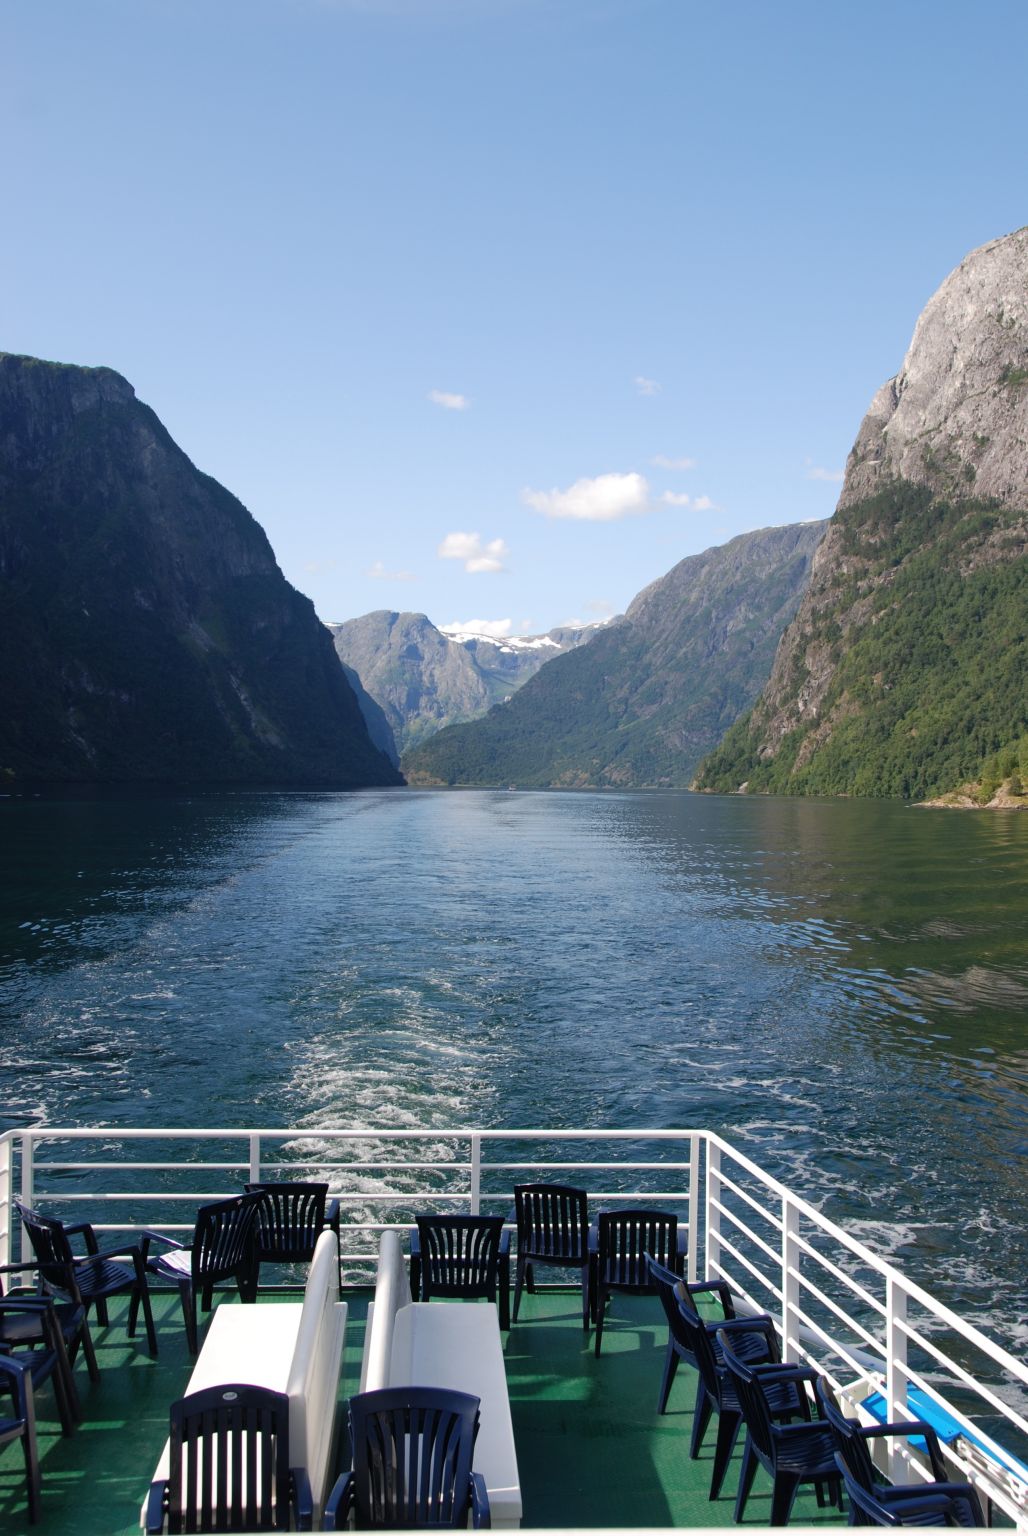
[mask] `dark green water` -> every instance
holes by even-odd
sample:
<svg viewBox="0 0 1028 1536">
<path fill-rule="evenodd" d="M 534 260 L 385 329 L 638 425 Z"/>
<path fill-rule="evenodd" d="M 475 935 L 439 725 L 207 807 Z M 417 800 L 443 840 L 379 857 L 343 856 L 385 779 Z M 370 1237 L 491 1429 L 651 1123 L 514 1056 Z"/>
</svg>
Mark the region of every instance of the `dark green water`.
<svg viewBox="0 0 1028 1536">
<path fill-rule="evenodd" d="M 1024 1350 L 1028 1262 L 1028 815 L 925 812 L 891 804 L 724 799 L 675 794 L 580 795 L 393 791 L 350 795 L 257 794 L 0 802 L 3 885 L 0 936 L 2 1126 L 40 1123 L 712 1126 L 895 1258 L 937 1292 Z"/>
</svg>

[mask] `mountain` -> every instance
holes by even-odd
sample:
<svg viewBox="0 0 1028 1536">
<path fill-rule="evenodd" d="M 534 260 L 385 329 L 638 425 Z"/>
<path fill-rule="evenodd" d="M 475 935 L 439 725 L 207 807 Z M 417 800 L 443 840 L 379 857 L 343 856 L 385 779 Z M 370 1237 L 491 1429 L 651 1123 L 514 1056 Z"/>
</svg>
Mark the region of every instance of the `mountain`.
<svg viewBox="0 0 1028 1536">
<path fill-rule="evenodd" d="M 602 630 L 588 645 L 548 662 L 512 699 L 472 725 L 451 727 L 402 757 L 410 782 L 493 783 L 559 787 L 687 785 L 700 758 L 756 695 L 767 676 L 781 631 L 794 613 L 809 574 L 811 559 L 826 526 L 823 522 L 760 530 L 685 560 L 636 596 L 622 620 Z"/>
<path fill-rule="evenodd" d="M 284 580 L 260 525 L 228 491 L 196 469 L 126 380 L 108 368 L 80 368 L 0 353 L 0 772 L 6 779 L 98 782 L 184 780 L 302 783 L 350 787 L 403 782 L 370 740 L 359 707 L 313 605 Z"/>
<path fill-rule="evenodd" d="M 520 688 L 549 659 L 578 646 L 598 632 L 603 625 L 555 628 L 546 635 L 497 639 L 473 633 L 455 634 L 441 632 L 424 614 L 379 610 L 338 625 L 331 625 L 337 653 L 344 664 L 356 672 L 365 690 L 382 710 L 400 753 L 408 751 L 448 724 L 475 719 Z"/>
<path fill-rule="evenodd" d="M 737 723 L 699 771 L 697 788 L 926 798 L 1002 772 L 995 764 L 1018 761 L 1028 719 L 1028 228 L 971 252 L 934 295 L 919 319 L 900 373 L 876 394 L 849 457 L 840 503 L 815 561 L 809 589 L 780 646 L 767 686 L 750 715 Z"/>
</svg>

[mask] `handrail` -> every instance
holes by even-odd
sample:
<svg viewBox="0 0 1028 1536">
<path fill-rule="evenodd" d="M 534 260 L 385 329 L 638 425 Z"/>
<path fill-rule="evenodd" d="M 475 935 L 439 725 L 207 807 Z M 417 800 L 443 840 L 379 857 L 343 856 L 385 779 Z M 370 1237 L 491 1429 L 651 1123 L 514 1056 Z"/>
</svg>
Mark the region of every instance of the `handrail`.
<svg viewBox="0 0 1028 1536">
<path fill-rule="evenodd" d="M 1001 1414 L 1013 1436 L 1028 1435 L 1028 1418 L 940 1344 L 938 1329 L 957 1335 L 960 1350 L 978 1353 L 1007 1383 L 1028 1388 L 1028 1367 L 719 1135 L 702 1129 L 501 1128 L 406 1129 L 369 1127 L 84 1128 L 39 1125 L 0 1133 L 0 1262 L 11 1262 L 13 1198 L 98 1207 L 97 1229 L 124 1232 L 142 1225 L 182 1230 L 171 1214 L 175 1207 L 220 1197 L 225 1186 L 205 1195 L 181 1183 L 197 1174 L 226 1174 L 227 1182 L 316 1166 L 331 1183 L 351 1182 L 339 1191 L 348 1250 L 360 1238 L 405 1230 L 404 1211 L 427 1199 L 464 1202 L 473 1211 L 508 1194 L 515 1175 L 531 1171 L 586 1183 L 586 1175 L 616 1173 L 592 1199 L 672 1202 L 688 1210 L 688 1275 L 724 1278 L 753 1307 L 776 1310 L 785 1352 L 832 1374 L 832 1358 L 851 1371 L 866 1358 L 867 1390 L 883 1390 L 889 1418 L 906 1417 L 907 1387 L 923 1383 L 919 1356 L 932 1368 L 932 1393 L 964 1428 L 1001 1459 L 1010 1455 L 939 1390 L 938 1369 L 945 1369 L 957 1392 L 973 1390 L 993 1416 Z M 1004 1482 L 948 1452 L 960 1469 L 1028 1532 L 1028 1481 L 1022 1499 L 1014 1473 Z M 374 1265 L 374 1251 L 364 1248 L 343 1253 L 346 1264 Z M 68 1153 L 77 1145 L 103 1150 L 98 1160 L 71 1161 Z M 215 1157 L 193 1163 L 176 1152 L 185 1142 Z M 910 1320 L 910 1312 L 926 1313 L 934 1338 Z M 169 1156 L 157 1160 L 143 1143 L 163 1143 Z M 131 1185 L 147 1173 L 160 1176 L 136 1190 Z M 178 1179 L 173 1188 L 152 1188 L 162 1177 Z M 656 1146 L 667 1150 L 667 1158 L 644 1155 Z M 383 1187 L 354 1189 L 353 1180 Z M 111 1157 L 114 1147 L 125 1148 L 126 1158 Z"/>
</svg>

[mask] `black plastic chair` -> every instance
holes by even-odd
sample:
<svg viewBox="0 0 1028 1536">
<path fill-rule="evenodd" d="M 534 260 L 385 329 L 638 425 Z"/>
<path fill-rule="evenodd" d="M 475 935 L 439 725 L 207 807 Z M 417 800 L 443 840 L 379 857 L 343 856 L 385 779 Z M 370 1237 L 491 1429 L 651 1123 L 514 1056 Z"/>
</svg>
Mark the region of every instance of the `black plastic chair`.
<svg viewBox="0 0 1028 1536">
<path fill-rule="evenodd" d="M 970 1484 L 950 1482 L 937 1434 L 931 1426 L 918 1419 L 863 1426 L 845 1414 L 828 1382 L 822 1378 L 815 1385 L 821 1410 L 835 1437 L 836 1452 L 852 1502 L 867 1516 L 871 1504 L 899 1517 L 909 1513 L 905 1506 L 910 1502 L 937 1496 L 945 1501 L 945 1519 L 933 1521 L 971 1528 L 985 1526 L 986 1520 L 977 1492 Z M 883 1481 L 870 1453 L 870 1441 L 891 1436 L 923 1438 L 934 1479 L 907 1484 L 890 1484 Z M 876 1519 L 872 1523 L 934 1523 L 926 1520 L 900 1518 L 894 1521 Z M 851 1484 L 856 1486 L 867 1501 L 868 1508 L 852 1493 Z"/>
<path fill-rule="evenodd" d="M 297 1530 L 312 1530 L 313 1502 L 307 1470 L 289 1466 L 289 1400 L 286 1394 L 242 1383 L 209 1388 L 170 1405 L 169 1476 L 151 1484 L 146 1513 L 147 1536 L 181 1532 L 289 1530 L 292 1516 Z"/>
<path fill-rule="evenodd" d="M 71 1435 L 81 1420 L 82 1414 L 63 1335 L 52 1298 L 38 1296 L 34 1298 L 0 1298 L 0 1351 L 9 1357 L 13 1355 L 30 1374 L 34 1395 L 47 1382 L 51 1383 L 63 1435 Z M 78 1311 L 84 1318 L 84 1308 Z"/>
<path fill-rule="evenodd" d="M 189 1350 L 194 1355 L 198 1350 L 197 1313 L 198 1297 L 204 1312 L 211 1311 L 214 1286 L 235 1279 L 243 1302 L 253 1302 L 256 1298 L 256 1272 L 254 1256 L 254 1228 L 262 1198 L 259 1193 L 245 1193 L 203 1206 L 198 1210 L 192 1241 L 188 1246 L 157 1232 L 145 1234 L 152 1240 L 167 1244 L 170 1251 L 149 1258 L 148 1267 L 157 1276 L 174 1282 L 179 1288 Z"/>
<path fill-rule="evenodd" d="M 810 1408 L 805 1387 L 819 1379 L 813 1368 L 789 1364 L 748 1364 L 735 1352 L 730 1331 L 724 1328 L 717 1331 L 725 1368 L 735 1388 L 747 1433 L 734 1516 L 737 1523 L 742 1519 L 758 1464 L 773 1478 L 770 1526 L 787 1525 L 798 1488 L 805 1483 L 815 1484 L 818 1506 L 823 1506 L 826 1488 L 832 1503 L 842 1508 L 841 1480 L 835 1457 L 835 1435 L 829 1423 L 820 1420 L 786 1424 L 776 1417 L 767 1394 L 767 1385 L 791 1384 L 799 1388 L 807 1414 Z"/>
<path fill-rule="evenodd" d="M 730 1289 L 726 1282 L 713 1280 L 689 1283 L 647 1254 L 649 1272 L 665 1313 L 669 1330 L 663 1375 L 658 1398 L 657 1414 L 664 1414 L 680 1360 L 684 1360 L 695 1369 L 699 1370 L 691 1332 L 686 1329 L 682 1316 L 683 1309 L 687 1308 L 693 1313 L 693 1318 L 710 1332 L 721 1326 L 723 1321 L 735 1317 L 735 1312 Z M 692 1303 L 692 1295 L 717 1294 L 722 1308 L 722 1319 L 701 1320 Z M 697 1410 L 703 1389 L 701 1380 L 698 1387 Z"/>
<path fill-rule="evenodd" d="M 323 1518 L 324 1530 L 343 1529 L 354 1514 L 357 1528 L 466 1528 L 470 1511 L 474 1528 L 490 1528 L 491 1518 L 484 1478 L 471 1470 L 479 1419 L 480 1398 L 460 1392 L 411 1386 L 385 1389 L 354 1395 L 349 1403 L 353 1469 L 338 1480 L 327 1502 Z"/>
<path fill-rule="evenodd" d="M 514 1186 L 515 1205 L 513 1216 L 517 1229 L 517 1249 L 513 1317 L 517 1321 L 522 1292 L 526 1282 L 530 1293 L 534 1287 L 534 1268 L 536 1264 L 567 1268 L 577 1267 L 581 1271 L 583 1327 L 588 1330 L 591 1310 L 588 1201 L 587 1192 L 577 1187 L 553 1184 L 537 1183 Z"/>
<path fill-rule="evenodd" d="M 934 1527 L 959 1525 L 963 1523 L 957 1516 L 955 1502 L 944 1495 L 929 1492 L 922 1496 L 916 1496 L 916 1490 L 911 1489 L 912 1498 L 887 1504 L 882 1502 L 853 1479 L 842 1456 L 838 1452 L 836 1458 L 851 1507 L 850 1526 L 905 1526 Z"/>
<path fill-rule="evenodd" d="M 606 1308 L 610 1293 L 655 1294 L 656 1288 L 649 1266 L 652 1259 L 677 1276 L 681 1275 L 684 1262 L 677 1245 L 678 1221 L 675 1215 L 661 1211 L 639 1208 L 600 1213 L 596 1227 L 590 1233 L 593 1267 L 592 1287 L 594 1316 L 596 1325 L 595 1354 L 600 1355 Z"/>
<path fill-rule="evenodd" d="M 679 1296 L 679 1329 L 684 1345 L 694 1356 L 698 1373 L 697 1392 L 690 1443 L 690 1459 L 698 1459 L 711 1418 L 717 1414 L 717 1433 L 709 1494 L 710 1501 L 718 1500 L 743 1420 L 736 1390 L 726 1370 L 717 1334 L 722 1329 L 731 1334 L 737 1353 L 749 1363 L 780 1364 L 779 1340 L 772 1319 L 766 1314 L 737 1317 L 710 1325 L 698 1315 L 687 1293 Z M 771 1411 L 779 1422 L 809 1418 L 809 1405 L 800 1387 L 787 1383 L 766 1385 L 765 1391 Z"/>
<path fill-rule="evenodd" d="M 100 1326 L 109 1326 L 107 1301 L 110 1296 L 128 1294 L 130 1298 L 127 1327 L 128 1337 L 134 1337 L 139 1312 L 142 1308 L 150 1357 L 157 1357 L 157 1341 L 147 1281 L 146 1264 L 149 1239 L 101 1250 L 91 1223 L 67 1225 L 15 1202 L 35 1254 L 41 1287 L 44 1293 L 83 1308 L 88 1315 L 89 1306 L 94 1306 Z M 77 1235 L 82 1237 L 86 1250 L 85 1256 L 75 1255 L 69 1239 Z"/>
<path fill-rule="evenodd" d="M 503 1216 L 418 1215 L 416 1231 L 412 1233 L 411 1274 L 412 1293 L 423 1302 L 433 1297 L 487 1300 L 498 1304 L 500 1327 L 506 1329 L 510 1327 L 509 1276 L 509 1233 L 505 1232 Z"/>
<path fill-rule="evenodd" d="M 36 1435 L 34 1401 L 31 1375 L 27 1365 L 4 1354 L 0 1354 L 0 1394 L 12 1397 L 13 1415 L 0 1415 L 0 1448 L 20 1439 L 24 1456 L 26 1471 L 28 1516 L 30 1523 L 35 1524 L 39 1518 L 41 1495 L 41 1478 Z"/>
<path fill-rule="evenodd" d="M 247 1193 L 258 1193 L 262 1197 L 258 1208 L 254 1231 L 255 1283 L 259 1286 L 259 1272 L 261 1263 L 292 1263 L 311 1262 L 318 1239 L 326 1228 L 335 1234 L 338 1249 L 340 1238 L 340 1207 L 338 1199 L 328 1200 L 328 1184 L 319 1182 L 265 1181 L 245 1184 Z"/>
<path fill-rule="evenodd" d="M 43 1304 L 52 1309 L 62 1336 L 70 1368 L 74 1366 L 78 1350 L 82 1347 L 90 1379 L 95 1385 L 100 1382 L 100 1374 L 85 1306 L 72 1301 L 60 1302 L 29 1286 L 18 1285 L 5 1291 L 2 1276 L 37 1275 L 39 1267 L 33 1263 L 0 1266 L 0 1300 L 17 1301 L 32 1304 L 23 1308 L 24 1320 L 16 1321 L 13 1317 L 7 1327 L 0 1327 L 0 1346 L 17 1346 L 35 1342 L 44 1342 L 42 1326 L 33 1326 L 31 1315 L 33 1310 Z"/>
</svg>

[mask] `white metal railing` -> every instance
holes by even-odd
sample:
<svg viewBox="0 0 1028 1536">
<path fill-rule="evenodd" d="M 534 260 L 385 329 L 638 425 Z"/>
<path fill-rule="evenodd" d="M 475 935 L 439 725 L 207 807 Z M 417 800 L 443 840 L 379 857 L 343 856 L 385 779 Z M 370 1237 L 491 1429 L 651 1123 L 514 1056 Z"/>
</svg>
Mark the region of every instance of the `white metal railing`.
<svg viewBox="0 0 1028 1536">
<path fill-rule="evenodd" d="M 929 1392 L 964 1432 L 947 1454 L 957 1468 L 1026 1532 L 1028 1517 L 1028 1367 L 714 1133 L 698 1130 L 399 1130 L 374 1128 L 76 1129 L 36 1127 L 0 1135 L 0 1263 L 12 1262 L 15 1199 L 79 1218 L 86 1207 L 97 1230 L 123 1234 L 144 1227 L 191 1232 L 195 1206 L 262 1178 L 326 1178 L 342 1206 L 343 1262 L 351 1276 L 368 1278 L 382 1230 L 407 1228 L 414 1208 L 509 1209 L 513 1183 L 548 1177 L 588 1187 L 593 1206 L 634 1203 L 674 1207 L 685 1230 L 687 1273 L 726 1279 L 747 1306 L 773 1315 L 786 1357 L 811 1363 L 844 1392 L 881 1390 L 887 1419 L 918 1416 L 906 1403 L 911 1387 Z M 894 1470 L 922 1476 L 917 1458 L 903 1444 L 894 1450 Z"/>
</svg>

